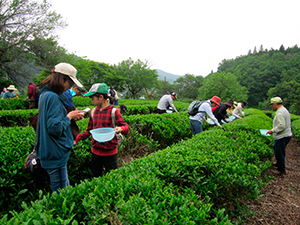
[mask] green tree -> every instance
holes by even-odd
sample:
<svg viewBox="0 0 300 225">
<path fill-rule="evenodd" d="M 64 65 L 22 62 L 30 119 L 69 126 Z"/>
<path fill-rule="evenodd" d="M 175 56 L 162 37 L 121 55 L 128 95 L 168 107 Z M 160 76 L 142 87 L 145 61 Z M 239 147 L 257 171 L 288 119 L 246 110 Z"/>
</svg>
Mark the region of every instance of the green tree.
<svg viewBox="0 0 300 225">
<path fill-rule="evenodd" d="M 18 82 L 19 81 L 18 76 L 24 76 L 23 71 L 16 70 L 21 67 L 20 65 L 28 62 L 24 53 L 30 53 L 28 43 L 37 38 L 47 38 L 53 35 L 54 29 L 66 27 L 66 23 L 62 21 L 61 16 L 54 11 L 50 11 L 51 5 L 45 0 L 8 0 L 4 1 L 0 1 L 0 34 L 1 32 L 0 41 L 0 69 L 3 75 L 8 79 Z"/>
<path fill-rule="evenodd" d="M 155 99 L 159 99 L 164 95 L 174 91 L 175 89 L 174 84 L 172 84 L 167 81 L 162 80 L 158 80 L 158 84 L 156 89 L 154 97 Z"/>
<path fill-rule="evenodd" d="M 213 95 L 219 96 L 222 100 L 223 103 L 229 99 L 233 99 L 235 101 L 247 101 L 248 97 L 248 92 L 247 88 L 239 84 L 236 77 L 233 74 L 229 73 L 220 72 L 209 75 L 209 76 L 204 78 L 203 86 L 199 88 L 198 93 L 198 98 L 203 100 L 210 99 Z"/>
<path fill-rule="evenodd" d="M 253 54 L 256 54 L 257 52 L 256 46 L 255 45 L 253 52 Z"/>
<path fill-rule="evenodd" d="M 67 50 L 62 47 L 58 45 L 57 41 L 52 37 L 50 37 L 46 39 L 42 38 L 36 38 L 27 42 L 28 50 L 33 56 L 35 60 L 36 65 L 46 69 L 46 70 L 50 71 L 53 67 L 55 65 L 59 63 L 60 62 L 65 62 L 69 61 L 71 56 L 67 54 Z"/>
<path fill-rule="evenodd" d="M 300 83 L 294 80 L 288 81 L 290 82 L 285 81 L 277 84 L 274 88 L 270 88 L 268 92 L 268 99 L 270 99 L 277 96 L 281 97 L 283 101 L 285 107 L 289 109 L 290 108 L 292 113 L 299 114 L 300 110 L 299 104 L 300 98 Z"/>
<path fill-rule="evenodd" d="M 117 91 L 122 91 L 122 84 L 124 83 L 124 79 L 120 76 L 117 75 L 115 69 L 114 71 L 113 67 L 105 63 L 96 62 L 91 60 L 81 58 L 77 57 L 76 59 L 75 57 L 72 63 L 74 66 L 78 71 L 78 77 L 79 79 L 86 88 L 87 90 L 95 83 L 105 83 L 110 86 L 112 84 Z"/>
<path fill-rule="evenodd" d="M 195 76 L 190 74 L 186 74 L 186 75 L 177 79 L 174 83 L 174 92 L 175 90 L 180 98 L 183 98 L 196 99 L 198 95 L 198 90 L 203 84 L 203 80 L 205 79 L 201 76 Z"/>
<path fill-rule="evenodd" d="M 259 52 L 263 52 L 263 45 L 260 45 L 260 47 Z"/>
<path fill-rule="evenodd" d="M 113 66 L 116 72 L 117 76 L 120 76 L 125 81 L 123 85 L 125 89 L 126 89 L 128 93 L 128 97 L 137 98 L 144 94 L 145 89 L 149 89 L 157 86 L 157 77 L 158 77 L 157 73 L 155 69 L 150 69 L 149 62 L 147 61 L 143 62 L 140 60 L 135 61 L 130 58 L 127 60 L 125 60 L 118 64 Z"/>
<path fill-rule="evenodd" d="M 116 74 L 115 70 L 110 65 L 103 63 L 97 62 L 76 56 L 72 54 L 64 54 L 64 60 L 61 61 L 69 63 L 73 65 L 77 70 L 78 72 L 77 78 L 81 83 L 87 90 L 95 83 L 105 83 L 109 85 L 114 85 L 116 89 L 122 91 L 122 84 L 124 83 L 124 79 Z M 56 58 L 53 58 L 53 62 L 52 67 L 49 63 L 49 69 L 46 69 L 36 76 L 35 75 L 33 79 L 36 84 L 40 84 L 41 81 L 51 74 L 51 70 L 52 70 L 54 65 L 56 65 L 59 61 L 55 62 Z"/>
</svg>

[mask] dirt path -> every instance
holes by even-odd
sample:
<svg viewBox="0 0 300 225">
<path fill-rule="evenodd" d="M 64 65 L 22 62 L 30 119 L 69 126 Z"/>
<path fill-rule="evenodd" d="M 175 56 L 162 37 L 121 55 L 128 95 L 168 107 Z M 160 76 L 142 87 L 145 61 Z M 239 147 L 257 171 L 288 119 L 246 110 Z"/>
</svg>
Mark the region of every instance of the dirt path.
<svg viewBox="0 0 300 225">
<path fill-rule="evenodd" d="M 300 224 L 300 145 L 293 137 L 286 149 L 286 170 L 287 174 L 282 176 L 278 175 L 274 175 L 273 170 L 268 171 L 268 176 L 274 176 L 274 178 L 265 186 L 261 189 L 261 193 L 264 196 L 256 201 L 252 201 L 248 202 L 249 209 L 256 213 L 250 217 L 246 224 L 256 224 L 289 225 Z"/>
</svg>

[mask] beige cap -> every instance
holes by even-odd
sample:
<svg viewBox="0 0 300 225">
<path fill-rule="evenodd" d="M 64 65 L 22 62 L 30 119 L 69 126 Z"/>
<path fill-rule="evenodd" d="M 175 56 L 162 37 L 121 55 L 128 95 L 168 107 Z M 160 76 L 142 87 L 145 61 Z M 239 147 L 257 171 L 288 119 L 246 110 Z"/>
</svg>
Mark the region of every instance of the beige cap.
<svg viewBox="0 0 300 225">
<path fill-rule="evenodd" d="M 68 63 L 58 63 L 54 68 L 54 72 L 60 73 L 65 75 L 69 76 L 78 87 L 83 87 L 83 85 L 78 81 L 76 77 L 77 75 L 77 71 L 75 67 Z"/>
<path fill-rule="evenodd" d="M 279 97 L 273 97 L 275 98 L 271 98 L 270 103 L 271 104 L 276 103 L 279 104 L 277 103 L 282 103 L 282 99 Z"/>
</svg>

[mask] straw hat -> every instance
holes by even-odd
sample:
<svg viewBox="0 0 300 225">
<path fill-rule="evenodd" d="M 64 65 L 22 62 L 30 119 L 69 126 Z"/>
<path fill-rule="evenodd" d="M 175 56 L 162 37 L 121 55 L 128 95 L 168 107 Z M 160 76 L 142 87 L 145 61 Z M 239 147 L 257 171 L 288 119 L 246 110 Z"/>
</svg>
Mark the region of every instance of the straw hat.
<svg viewBox="0 0 300 225">
<path fill-rule="evenodd" d="M 6 90 L 13 91 L 17 90 L 14 85 L 9 85 L 10 86 L 6 88 L 8 89 Z"/>
</svg>

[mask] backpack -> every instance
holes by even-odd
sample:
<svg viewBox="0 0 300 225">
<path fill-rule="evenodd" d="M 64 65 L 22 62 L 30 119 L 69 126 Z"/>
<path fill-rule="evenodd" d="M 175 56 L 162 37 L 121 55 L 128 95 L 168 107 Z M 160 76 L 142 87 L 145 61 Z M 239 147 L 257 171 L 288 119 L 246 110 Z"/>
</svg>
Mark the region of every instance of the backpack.
<svg viewBox="0 0 300 225">
<path fill-rule="evenodd" d="M 35 93 L 34 97 L 37 102 L 39 99 L 40 94 L 41 96 L 41 90 L 35 86 Z"/>
<path fill-rule="evenodd" d="M 116 127 L 115 120 L 115 113 L 116 109 L 115 106 L 112 110 L 111 114 L 112 118 L 113 125 L 114 129 Z M 118 143 L 119 146 L 124 138 L 122 134 L 120 133 L 116 134 L 117 135 Z M 94 113 L 96 108 L 93 108 L 91 111 L 91 117 L 93 120 Z"/>
<path fill-rule="evenodd" d="M 192 116 L 195 116 L 198 112 L 199 107 L 200 107 L 203 102 L 204 101 L 198 100 L 196 100 L 192 102 L 189 106 L 187 110 L 188 114 Z"/>
</svg>

